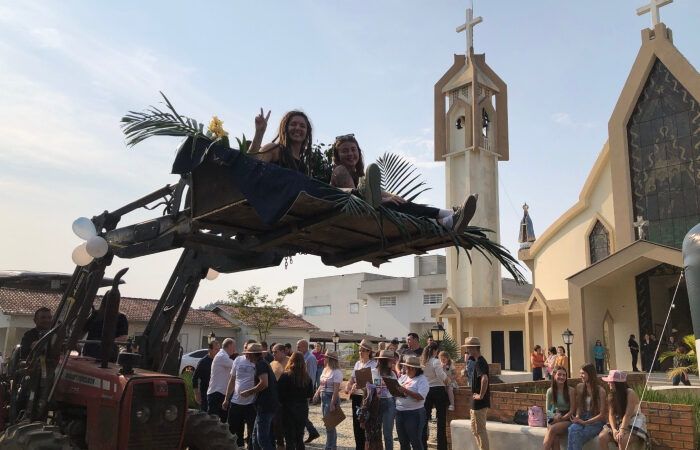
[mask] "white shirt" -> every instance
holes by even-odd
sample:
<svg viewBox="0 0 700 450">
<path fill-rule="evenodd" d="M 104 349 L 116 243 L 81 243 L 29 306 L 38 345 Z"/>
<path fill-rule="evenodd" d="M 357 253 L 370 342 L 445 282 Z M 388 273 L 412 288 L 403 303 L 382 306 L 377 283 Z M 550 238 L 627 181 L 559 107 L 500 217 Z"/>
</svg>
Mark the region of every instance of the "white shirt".
<svg viewBox="0 0 700 450">
<path fill-rule="evenodd" d="M 222 348 L 215 356 L 212 363 L 210 379 L 210 383 L 207 391 L 207 395 L 217 392 L 225 395 L 227 387 L 231 369 L 233 362 L 227 352 Z"/>
<path fill-rule="evenodd" d="M 377 362 L 375 359 L 371 359 L 364 363 L 359 359 L 355 364 L 351 376 L 351 384 L 356 382 L 355 372 L 362 369 L 366 368 L 375 369 L 377 366 Z M 356 389 L 351 393 L 354 395 L 363 395 L 363 391 L 360 389 Z"/>
<path fill-rule="evenodd" d="M 445 387 L 445 383 L 444 381 L 447 376 L 446 375 L 439 360 L 434 357 L 428 360 L 424 368 L 423 367 L 424 374 L 428 381 L 430 387 Z"/>
<path fill-rule="evenodd" d="M 240 405 L 248 405 L 254 403 L 256 397 L 254 394 L 247 397 L 243 397 L 239 394 L 244 391 L 253 388 L 255 385 L 254 379 L 255 375 L 255 365 L 251 362 L 243 355 L 240 355 L 234 361 L 230 373 L 231 376 L 235 376 L 234 392 L 231 398 L 231 402 Z"/>
<path fill-rule="evenodd" d="M 409 378 L 406 374 L 399 379 L 399 383 L 406 389 L 419 394 L 423 397 L 423 400 L 416 400 L 410 396 L 396 398 L 396 411 L 405 411 L 416 410 L 424 407 L 425 399 L 428 394 L 430 387 L 427 379 L 423 374 L 413 378 Z"/>
<path fill-rule="evenodd" d="M 324 369 L 320 377 L 320 383 L 322 392 L 326 392 L 333 393 L 334 389 L 334 385 L 342 383 L 343 379 L 343 373 L 341 369 L 335 369 L 331 370 L 324 368 Z"/>
</svg>

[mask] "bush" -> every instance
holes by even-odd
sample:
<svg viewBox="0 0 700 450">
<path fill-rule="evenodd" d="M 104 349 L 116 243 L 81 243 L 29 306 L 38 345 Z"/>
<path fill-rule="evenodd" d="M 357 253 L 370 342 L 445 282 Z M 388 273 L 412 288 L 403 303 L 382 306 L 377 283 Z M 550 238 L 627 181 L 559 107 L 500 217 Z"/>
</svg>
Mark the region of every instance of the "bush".
<svg viewBox="0 0 700 450">
<path fill-rule="evenodd" d="M 685 393 L 677 392 L 671 393 L 654 390 L 648 390 L 644 393 L 644 385 L 629 386 L 636 392 L 640 399 L 647 402 L 654 402 L 672 404 L 676 404 L 691 405 L 693 408 L 693 413 L 695 421 L 695 425 L 696 441 L 700 440 L 700 398 L 690 393 Z"/>
<path fill-rule="evenodd" d="M 184 382 L 187 394 L 188 404 L 188 408 L 198 408 L 199 406 L 195 399 L 194 392 L 192 385 L 193 372 L 189 371 L 184 371 L 179 377 L 184 380 Z"/>
</svg>

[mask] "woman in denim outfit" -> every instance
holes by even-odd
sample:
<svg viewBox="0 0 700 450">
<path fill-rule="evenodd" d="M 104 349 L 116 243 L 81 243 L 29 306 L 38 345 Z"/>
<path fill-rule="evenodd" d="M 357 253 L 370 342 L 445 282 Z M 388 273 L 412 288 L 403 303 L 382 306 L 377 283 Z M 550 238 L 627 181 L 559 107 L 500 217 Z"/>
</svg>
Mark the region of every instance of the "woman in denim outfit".
<svg viewBox="0 0 700 450">
<path fill-rule="evenodd" d="M 333 351 L 327 350 L 325 354 L 325 358 L 326 363 L 320 378 L 320 385 L 313 398 L 315 403 L 320 399 L 322 403 L 322 414 L 324 417 L 330 412 L 340 407 L 339 389 L 343 379 L 343 374 L 339 366 L 337 353 Z M 337 447 L 337 432 L 335 428 L 326 428 L 326 441 L 325 450 L 335 450 Z"/>
<path fill-rule="evenodd" d="M 572 419 L 572 423 L 568 429 L 568 450 L 581 450 L 585 443 L 598 436 L 607 420 L 607 413 L 606 390 L 601 386 L 596 374 L 596 367 L 592 364 L 586 364 L 580 368 L 580 376 L 582 381 L 576 388 L 576 411 Z"/>
</svg>

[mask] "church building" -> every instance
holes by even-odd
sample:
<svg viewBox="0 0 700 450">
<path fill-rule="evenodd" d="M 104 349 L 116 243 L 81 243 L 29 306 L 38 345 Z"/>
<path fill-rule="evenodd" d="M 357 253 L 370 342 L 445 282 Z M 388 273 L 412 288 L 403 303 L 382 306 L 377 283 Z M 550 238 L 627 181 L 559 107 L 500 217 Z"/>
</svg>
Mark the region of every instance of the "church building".
<svg viewBox="0 0 700 450">
<path fill-rule="evenodd" d="M 573 334 L 571 357 L 573 368 L 592 361 L 591 348 L 599 338 L 608 350 L 608 367 L 631 371 L 632 365 L 627 343 L 629 335 L 655 334 L 658 340 L 673 332 L 678 336 L 693 333 L 682 269 L 681 243 L 688 230 L 700 220 L 700 75 L 674 45 L 672 31 L 659 20 L 659 7 L 670 2 L 653 1 L 637 13 L 651 12 L 653 28 L 641 30 L 642 45 L 608 123 L 608 136 L 575 204 L 536 238 L 526 204 L 518 258 L 531 270 L 534 288 L 527 303 L 503 306 L 491 280 L 501 271 L 475 255 L 474 265 L 455 264 L 455 254 L 448 255 L 448 298 L 434 313 L 454 337 L 479 336 L 484 356 L 510 370 L 529 369 L 529 354 L 536 343 L 545 347 L 562 345 L 562 332 L 568 328 Z M 505 84 L 485 62 L 485 55 L 474 54 L 471 42 L 471 28 L 480 21 L 467 12 L 468 47 L 467 56 L 456 55 L 454 64 L 435 86 L 435 159 L 446 161 L 448 205 L 468 192 L 480 193 L 478 213 L 472 223 L 498 231 L 498 161 L 508 161 L 507 114 L 507 92 Z M 663 337 L 662 331 L 670 309 L 670 314 Z M 675 308 L 669 307 L 675 294 Z"/>
</svg>

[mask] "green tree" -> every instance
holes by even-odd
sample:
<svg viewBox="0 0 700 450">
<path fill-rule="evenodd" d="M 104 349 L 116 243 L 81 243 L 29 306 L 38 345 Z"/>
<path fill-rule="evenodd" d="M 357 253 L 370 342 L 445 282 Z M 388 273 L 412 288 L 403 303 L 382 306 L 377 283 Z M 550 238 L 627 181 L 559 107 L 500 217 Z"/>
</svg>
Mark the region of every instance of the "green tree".
<svg viewBox="0 0 700 450">
<path fill-rule="evenodd" d="M 688 364 L 687 366 L 669 369 L 667 373 L 668 378 L 671 379 L 675 376 L 691 373 L 698 373 L 698 366 L 695 341 L 695 335 L 686 335 L 682 341 L 690 351 L 684 356 Z M 667 359 L 672 358 L 676 355 L 676 351 L 666 351 L 659 356 L 658 360 L 662 363 Z"/>
<path fill-rule="evenodd" d="M 292 313 L 288 310 L 284 304 L 285 298 L 297 290 L 297 286 L 288 287 L 278 292 L 276 297 L 272 298 L 265 294 L 260 294 L 260 287 L 256 286 L 252 286 L 241 292 L 234 290 L 228 292 L 228 301 L 224 303 L 235 307 L 240 320 L 247 325 L 255 329 L 260 341 L 265 341 L 271 330 L 283 318 Z"/>
<path fill-rule="evenodd" d="M 443 341 L 440 342 L 439 349 L 441 351 L 445 351 L 449 355 L 453 362 L 463 362 L 461 358 L 460 351 L 460 346 L 446 331 L 444 335 Z M 419 338 L 420 345 L 424 348 L 427 345 L 428 339 L 432 337 L 431 331 L 425 331 Z"/>
</svg>

